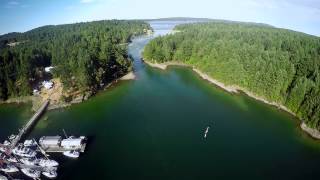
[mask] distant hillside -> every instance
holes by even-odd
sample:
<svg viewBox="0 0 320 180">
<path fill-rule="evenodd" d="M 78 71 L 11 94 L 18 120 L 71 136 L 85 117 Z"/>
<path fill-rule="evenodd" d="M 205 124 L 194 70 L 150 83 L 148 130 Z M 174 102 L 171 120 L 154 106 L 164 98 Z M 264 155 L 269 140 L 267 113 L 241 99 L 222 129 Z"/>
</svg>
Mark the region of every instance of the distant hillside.
<svg viewBox="0 0 320 180">
<path fill-rule="evenodd" d="M 211 21 L 214 19 L 204 18 L 199 18 L 183 17 L 168 17 L 170 18 L 165 18 L 149 19 L 145 19 L 148 21 L 196 21 L 200 22 Z"/>
<path fill-rule="evenodd" d="M 175 21 L 196 22 L 214 22 L 231 23 L 249 24 L 259 25 L 257 26 L 261 26 L 274 27 L 268 24 L 263 23 L 249 22 L 234 21 L 228 20 L 219 19 L 201 18 L 183 17 L 168 17 L 170 18 L 166 18 L 150 19 L 144 19 L 144 21 Z"/>
</svg>

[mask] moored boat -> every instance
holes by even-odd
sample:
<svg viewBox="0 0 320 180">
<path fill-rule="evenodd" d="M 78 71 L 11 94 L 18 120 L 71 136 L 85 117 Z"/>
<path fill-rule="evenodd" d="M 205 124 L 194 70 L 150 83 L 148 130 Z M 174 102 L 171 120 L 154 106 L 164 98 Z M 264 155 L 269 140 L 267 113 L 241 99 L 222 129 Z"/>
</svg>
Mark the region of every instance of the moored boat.
<svg viewBox="0 0 320 180">
<path fill-rule="evenodd" d="M 3 144 L 3 145 L 8 146 L 11 144 L 8 140 L 5 140 Z"/>
<path fill-rule="evenodd" d="M 63 152 L 63 156 L 64 155 L 71 158 L 78 158 L 80 156 L 80 152 L 75 150 L 71 150 L 73 151 L 69 151 Z"/>
<path fill-rule="evenodd" d="M 2 175 L 0 175 L 0 180 L 8 180 L 8 178 Z"/>
<path fill-rule="evenodd" d="M 3 164 L 0 169 L 2 171 L 8 173 L 12 173 L 17 172 L 20 170 L 18 168 L 12 165 L 8 164 Z"/>
<path fill-rule="evenodd" d="M 9 140 L 11 141 L 15 139 L 16 137 L 17 136 L 13 134 L 9 136 Z"/>
<path fill-rule="evenodd" d="M 59 165 L 59 163 L 57 161 L 48 159 L 39 159 L 38 164 L 39 166 L 46 167 L 54 167 Z"/>
<path fill-rule="evenodd" d="M 11 156 L 7 158 L 7 161 L 15 163 L 19 162 L 18 161 L 15 157 Z"/>
<path fill-rule="evenodd" d="M 26 165 L 35 165 L 37 163 L 37 159 L 35 158 L 22 158 L 20 159 L 21 163 L 22 163 Z"/>
<path fill-rule="evenodd" d="M 27 147 L 25 147 L 21 144 L 18 145 L 18 146 L 14 148 L 12 152 L 14 152 L 12 153 L 18 156 L 25 157 L 35 157 L 37 153 L 29 148 Z"/>
<path fill-rule="evenodd" d="M 37 143 L 33 140 L 25 140 L 24 142 L 24 146 L 27 147 L 32 147 L 37 146 Z"/>
<path fill-rule="evenodd" d="M 30 169 L 21 169 L 21 170 L 23 173 L 24 174 L 29 177 L 34 178 L 39 178 L 41 174 L 40 173 L 42 172 Z"/>
<path fill-rule="evenodd" d="M 4 159 L 8 161 L 8 162 L 17 163 L 18 161 L 14 156 L 10 156 L 5 154 L 5 153 L 0 152 L 0 159 Z"/>
<path fill-rule="evenodd" d="M 42 174 L 48 178 L 53 179 L 57 177 L 57 172 L 55 171 L 52 171 L 48 172 L 42 172 Z"/>
<path fill-rule="evenodd" d="M 0 146 L 0 152 L 4 152 L 8 149 L 6 147 L 2 146 Z"/>
</svg>

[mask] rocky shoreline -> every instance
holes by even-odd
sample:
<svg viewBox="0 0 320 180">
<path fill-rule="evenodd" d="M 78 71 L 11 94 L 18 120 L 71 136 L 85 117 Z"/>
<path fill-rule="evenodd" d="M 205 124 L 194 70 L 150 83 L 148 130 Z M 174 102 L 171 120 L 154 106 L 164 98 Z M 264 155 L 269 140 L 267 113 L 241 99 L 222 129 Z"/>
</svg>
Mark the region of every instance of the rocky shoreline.
<svg viewBox="0 0 320 180">
<path fill-rule="evenodd" d="M 304 130 L 306 132 L 312 137 L 316 139 L 320 139 L 320 131 L 319 131 L 316 129 L 311 128 L 307 126 L 303 121 L 300 126 L 302 130 Z"/>
<path fill-rule="evenodd" d="M 168 66 L 180 66 L 189 67 L 203 79 L 206 80 L 222 89 L 230 93 L 236 93 L 242 92 L 246 94 L 248 96 L 264 103 L 269 105 L 274 106 L 296 117 L 297 117 L 296 114 L 283 105 L 276 102 L 271 102 L 267 100 L 262 97 L 258 96 L 247 90 L 238 86 L 229 86 L 217 80 L 202 72 L 198 69 L 187 64 L 182 63 L 178 62 L 174 62 L 160 63 L 162 64 L 157 63 L 153 63 L 149 61 L 145 60 L 143 60 L 145 63 L 152 67 L 164 70 L 166 70 Z M 312 137 L 316 139 L 320 139 L 320 132 L 317 130 L 309 127 L 301 120 L 302 122 L 300 126 L 302 130 L 309 134 Z"/>
</svg>

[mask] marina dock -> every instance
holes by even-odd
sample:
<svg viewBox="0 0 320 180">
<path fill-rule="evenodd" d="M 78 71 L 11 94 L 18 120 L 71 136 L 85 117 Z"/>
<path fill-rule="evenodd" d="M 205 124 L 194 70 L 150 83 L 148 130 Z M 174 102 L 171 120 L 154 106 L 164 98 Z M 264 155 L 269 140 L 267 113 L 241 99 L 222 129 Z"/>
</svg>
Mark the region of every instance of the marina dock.
<svg viewBox="0 0 320 180">
<path fill-rule="evenodd" d="M 38 110 L 32 117 L 23 127 L 19 132 L 18 134 L 12 141 L 9 148 L 9 153 L 10 155 L 12 151 L 16 146 L 19 141 L 20 141 L 23 136 L 24 135 L 34 126 L 37 121 L 41 116 L 48 106 L 49 104 L 49 100 L 46 100 L 43 104 Z"/>
<path fill-rule="evenodd" d="M 65 136 L 67 137 L 63 138 L 60 136 L 44 136 L 39 139 L 39 143 L 34 139 L 30 140 L 26 140 L 22 143 L 23 138 L 30 132 L 47 108 L 49 104 L 49 100 L 46 100 L 36 112 L 19 131 L 18 135 L 12 135 L 0 145 L 0 171 L 3 171 L 5 173 L 17 172 L 20 170 L 24 174 L 29 177 L 36 179 L 42 175 L 49 178 L 53 178 L 57 177 L 57 169 L 59 165 L 57 161 L 50 159 L 46 153 L 61 153 L 69 158 L 77 158 L 85 151 L 87 138 L 84 136 L 77 137 L 71 136 L 67 136 L 64 130 Z"/>
</svg>

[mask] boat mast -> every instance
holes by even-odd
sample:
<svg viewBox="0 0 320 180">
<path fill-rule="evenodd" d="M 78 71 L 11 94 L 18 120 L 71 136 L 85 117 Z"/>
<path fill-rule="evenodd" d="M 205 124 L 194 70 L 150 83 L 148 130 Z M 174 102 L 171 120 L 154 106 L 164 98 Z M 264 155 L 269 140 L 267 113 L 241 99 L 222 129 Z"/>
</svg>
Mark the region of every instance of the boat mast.
<svg viewBox="0 0 320 180">
<path fill-rule="evenodd" d="M 64 134 L 67 139 L 68 137 L 64 129 L 62 129 Z"/>
<path fill-rule="evenodd" d="M 50 156 L 46 154 L 46 153 L 37 142 L 35 139 L 33 139 L 40 151 L 45 157 L 46 159 L 50 159 L 47 157 Z"/>
</svg>

